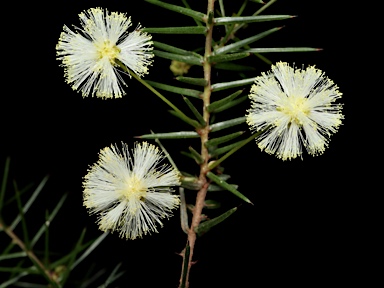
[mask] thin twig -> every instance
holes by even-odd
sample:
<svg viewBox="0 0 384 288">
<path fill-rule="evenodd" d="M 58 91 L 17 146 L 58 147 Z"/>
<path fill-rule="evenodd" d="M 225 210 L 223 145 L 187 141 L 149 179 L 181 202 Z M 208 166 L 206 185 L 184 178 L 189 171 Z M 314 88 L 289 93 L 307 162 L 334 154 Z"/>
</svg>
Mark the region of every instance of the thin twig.
<svg viewBox="0 0 384 288">
<path fill-rule="evenodd" d="M 31 260 L 32 262 L 37 264 L 39 267 L 44 273 L 46 278 L 48 278 L 50 282 L 58 284 L 50 272 L 43 264 L 37 256 L 31 250 L 27 249 L 27 248 L 24 243 L 10 228 L 5 226 L 1 221 L 0 224 L 0 230 L 3 230 L 12 240 L 15 243 L 22 249 Z"/>
</svg>

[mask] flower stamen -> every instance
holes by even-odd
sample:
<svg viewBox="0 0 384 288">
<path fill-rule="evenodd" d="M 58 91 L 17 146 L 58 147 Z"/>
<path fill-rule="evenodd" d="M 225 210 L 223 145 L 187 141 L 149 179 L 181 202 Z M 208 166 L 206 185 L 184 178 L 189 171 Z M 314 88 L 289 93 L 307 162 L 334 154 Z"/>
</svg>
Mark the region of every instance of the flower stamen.
<svg viewBox="0 0 384 288">
<path fill-rule="evenodd" d="M 121 49 L 115 45 L 110 42 L 109 40 L 105 40 L 101 46 L 96 44 L 95 45 L 97 50 L 98 58 L 98 59 L 107 58 L 112 65 L 115 66 L 116 66 L 115 59 L 117 59 L 121 51 Z"/>
<path fill-rule="evenodd" d="M 122 196 L 126 199 L 130 199 L 134 197 L 139 200 L 145 198 L 146 194 L 147 188 L 143 181 L 138 177 L 134 174 L 127 178 L 126 183 L 125 189 L 121 191 Z"/>
<path fill-rule="evenodd" d="M 129 34 L 127 30 L 131 25 L 131 18 L 122 13 L 115 12 L 109 13 L 101 8 L 92 8 L 79 14 L 82 28 L 74 32 L 66 26 L 60 36 L 58 44 L 56 45 L 57 59 L 62 61 L 66 82 L 70 84 L 74 90 L 81 90 L 83 97 L 95 95 L 100 98 L 121 98 L 125 93 L 121 86 L 127 86 L 120 74 L 121 73 L 127 74 L 119 65 L 123 65 L 138 76 L 142 77 L 148 73 L 148 66 L 152 65 L 153 51 L 153 43 L 149 34 L 136 29 Z"/>
<path fill-rule="evenodd" d="M 290 160 L 302 155 L 302 145 L 310 155 L 318 155 L 323 153 L 329 142 L 329 136 L 337 131 L 344 117 L 341 113 L 342 105 L 334 102 L 342 96 L 334 82 L 324 76 L 323 72 L 311 66 L 304 70 L 291 68 L 286 62 L 279 62 L 272 66 L 272 71 L 257 77 L 249 95 L 253 106 L 248 110 L 247 121 L 252 131 L 264 131 L 255 139 L 260 149 L 270 154 L 274 154 L 282 160 Z"/>
<path fill-rule="evenodd" d="M 302 125 L 303 123 L 301 119 L 304 117 L 308 116 L 310 111 L 308 105 L 308 99 L 303 97 L 296 96 L 292 96 L 286 99 L 288 100 L 282 106 L 278 107 L 277 108 L 276 110 L 281 112 L 287 115 L 290 119 L 290 123 L 294 122 L 299 125 Z"/>
<path fill-rule="evenodd" d="M 101 149 L 99 161 L 91 167 L 83 182 L 84 191 L 83 196 L 85 205 L 91 213 L 99 213 L 98 221 L 99 229 L 103 231 L 119 231 L 119 236 L 128 239 L 134 239 L 152 232 L 157 232 L 157 225 L 163 226 L 161 219 L 172 216 L 171 210 L 177 208 L 180 203 L 179 197 L 172 194 L 173 190 L 169 187 L 180 185 L 178 171 L 167 165 L 158 166 L 164 156 L 156 146 L 145 142 L 136 144 L 132 152 L 128 151 L 128 147 L 125 143 L 121 152 L 115 145 Z"/>
</svg>

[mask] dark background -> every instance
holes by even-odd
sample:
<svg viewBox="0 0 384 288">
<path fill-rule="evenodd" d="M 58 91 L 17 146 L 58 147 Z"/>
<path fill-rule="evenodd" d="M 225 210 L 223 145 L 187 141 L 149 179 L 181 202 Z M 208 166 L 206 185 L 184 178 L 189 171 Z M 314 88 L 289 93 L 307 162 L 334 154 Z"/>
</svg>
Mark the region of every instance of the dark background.
<svg viewBox="0 0 384 288">
<path fill-rule="evenodd" d="M 254 206 L 243 203 L 228 192 L 213 195 L 223 202 L 222 210 L 212 212 L 212 216 L 238 205 L 238 211 L 227 220 L 197 241 L 195 260 L 197 264 L 192 268 L 191 287 L 219 287 L 230 282 L 238 283 L 234 287 L 246 287 L 250 285 L 265 287 L 290 284 L 307 287 L 317 285 L 355 283 L 361 280 L 361 273 L 357 273 L 363 251 L 357 248 L 364 208 L 359 200 L 360 194 L 348 188 L 358 166 L 356 155 L 351 158 L 351 151 L 358 146 L 353 140 L 358 91 L 355 62 L 351 56 L 354 21 L 351 14 L 360 7 L 331 5 L 325 1 L 278 1 L 263 14 L 286 14 L 299 16 L 289 20 L 252 24 L 238 35 L 244 37 L 278 26 L 285 26 L 282 30 L 254 43 L 252 47 L 297 47 L 302 46 L 323 48 L 322 52 L 265 54 L 274 62 L 282 60 L 298 66 L 315 65 L 338 85 L 343 97 L 345 119 L 338 133 L 332 136 L 329 147 L 322 156 L 312 157 L 305 153 L 303 158 L 285 162 L 260 151 L 253 141 L 223 163 L 227 173 L 232 175 L 231 182 L 239 185 L 239 190 L 253 202 Z M 51 227 L 51 250 L 63 253 L 70 252 L 83 227 L 87 227 L 86 239 L 91 239 L 99 235 L 94 216 L 89 216 L 82 204 L 82 178 L 87 172 L 87 167 L 97 161 L 99 150 L 113 143 L 134 143 L 134 136 L 148 133 L 188 130 L 188 126 L 167 113 L 168 107 L 137 81 L 124 78 L 128 84 L 127 95 L 121 99 L 107 100 L 84 98 L 64 82 L 63 69 L 55 58 L 55 48 L 63 25 L 79 25 L 78 14 L 84 10 L 99 6 L 112 11 L 124 12 L 132 16 L 133 28 L 139 22 L 145 27 L 165 27 L 174 23 L 179 26 L 195 25 L 193 20 L 142 1 L 94 1 L 34 2 L 33 6 L 23 8 L 19 16 L 23 29 L 12 34 L 16 48 L 8 48 L 17 55 L 10 58 L 12 69 L 5 81 L 12 89 L 1 97 L 1 162 L 11 156 L 10 179 L 16 181 L 21 188 L 31 182 L 37 185 L 46 174 L 51 177 L 26 219 L 32 227 L 41 225 L 46 208 L 51 209 L 65 192 L 70 196 Z M 185 245 L 186 237 L 179 227 L 179 214 L 176 210 L 174 215 L 157 234 L 132 241 L 121 240 L 117 234 L 110 235 L 90 257 L 88 262 L 77 267 L 73 278 L 80 278 L 93 262 L 99 268 L 107 266 L 109 271 L 120 261 L 125 272 L 119 287 L 177 287 L 182 258 L 177 255 Z M 189 145 L 199 148 L 197 140 L 163 140 L 164 144 L 181 170 L 198 173 L 192 161 L 180 155 L 180 149 L 187 150 Z M 199 35 L 154 35 L 153 40 L 164 42 L 186 49 L 202 45 L 204 38 Z M 169 68 L 170 61 L 156 57 L 154 63 L 145 79 L 177 84 Z M 250 103 L 246 102 L 228 114 L 219 115 L 219 121 L 242 116 Z M 271 67 L 251 56 L 247 63 L 256 67 L 258 71 L 248 77 L 256 77 Z M 213 82 L 235 80 L 227 72 L 213 71 Z M 163 93 L 181 107 L 187 109 L 176 94 Z M 203 12 L 206 8 L 205 0 L 191 6 Z M 225 7 L 227 14 L 238 9 L 239 5 L 233 3 Z M 260 5 L 250 2 L 247 7 L 249 16 Z M 202 77 L 197 67 L 192 67 L 190 76 Z M 240 127 L 249 135 L 248 127 L 244 124 Z M 14 211 L 7 213 L 10 222 Z M 229 92 L 212 97 L 225 97 Z M 188 196 L 192 201 L 195 195 L 191 192 Z M 12 196 L 12 190 L 8 189 L 7 197 Z M 181 5 L 182 1 L 167 2 Z"/>
</svg>

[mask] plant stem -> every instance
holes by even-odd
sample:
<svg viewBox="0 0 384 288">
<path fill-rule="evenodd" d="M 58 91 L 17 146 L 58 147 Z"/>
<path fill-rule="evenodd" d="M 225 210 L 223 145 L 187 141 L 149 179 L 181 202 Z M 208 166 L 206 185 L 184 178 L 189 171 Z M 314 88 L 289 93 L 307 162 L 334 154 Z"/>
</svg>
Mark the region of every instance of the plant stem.
<svg viewBox="0 0 384 288">
<path fill-rule="evenodd" d="M 194 251 L 196 239 L 195 227 L 196 229 L 200 223 L 202 218 L 201 216 L 205 201 L 207 191 L 209 184 L 206 175 L 209 172 L 208 163 L 210 156 L 207 148 L 204 143 L 208 141 L 209 131 L 209 123 L 210 113 L 207 108 L 210 104 L 211 88 L 211 65 L 208 60 L 208 58 L 212 53 L 212 41 L 213 21 L 212 19 L 211 23 L 207 22 L 207 31 L 205 43 L 205 49 L 203 69 L 204 71 L 204 78 L 208 84 L 204 87 L 204 92 L 202 97 L 203 101 L 203 118 L 206 124 L 205 127 L 198 130 L 201 140 L 201 155 L 203 159 L 203 162 L 200 166 L 199 182 L 203 184 L 201 188 L 197 193 L 195 205 L 193 211 L 193 215 L 190 227 L 188 231 L 188 239 L 186 247 L 183 254 L 183 264 L 179 287 L 189 287 L 189 277 Z M 209 15 L 213 15 L 214 11 L 214 0 L 208 0 L 207 11 L 207 19 L 210 19 Z M 188 265 L 185 265 L 185 257 L 188 257 Z M 190 253 L 186 253 L 187 250 Z M 187 269 L 187 271 L 183 270 Z M 186 277 L 182 276 L 186 275 Z"/>
<path fill-rule="evenodd" d="M 29 250 L 21 239 L 8 227 L 6 227 L 0 220 L 0 230 L 3 230 L 12 240 L 15 243 L 22 249 L 31 260 L 34 263 L 39 266 L 40 270 L 43 271 L 44 275 L 51 283 L 55 283 L 58 287 L 59 285 L 53 277 L 49 270 L 47 270 L 47 269 L 40 260 L 33 252 L 33 251 Z"/>
</svg>

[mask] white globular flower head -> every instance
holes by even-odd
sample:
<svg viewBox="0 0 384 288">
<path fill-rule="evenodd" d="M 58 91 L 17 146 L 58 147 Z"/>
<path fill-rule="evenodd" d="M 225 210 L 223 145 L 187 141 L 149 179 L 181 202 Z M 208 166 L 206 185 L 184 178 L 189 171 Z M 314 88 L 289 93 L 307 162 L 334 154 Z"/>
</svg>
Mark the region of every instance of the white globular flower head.
<svg viewBox="0 0 384 288">
<path fill-rule="evenodd" d="M 115 12 L 109 13 L 101 8 L 92 8 L 79 14 L 82 28 L 76 28 L 75 32 L 65 26 L 60 36 L 59 41 L 56 47 L 57 53 L 57 59 L 62 61 L 62 65 L 65 69 L 65 74 L 66 82 L 70 84 L 74 90 L 81 90 L 83 97 L 90 95 L 106 99 L 109 98 L 121 98 L 125 93 L 122 88 L 123 85 L 127 86 L 119 73 L 119 64 L 121 63 L 136 74 L 141 77 L 148 73 L 148 66 L 152 64 L 153 53 L 152 52 L 153 48 L 150 34 L 140 31 L 140 24 L 133 32 L 128 32 L 128 29 L 131 25 L 131 18 L 122 13 Z"/>
<path fill-rule="evenodd" d="M 310 65 L 307 69 L 294 69 L 284 62 L 279 62 L 272 66 L 271 72 L 265 73 L 256 78 L 249 95 L 251 102 L 251 109 L 247 110 L 247 121 L 252 131 L 260 131 L 260 135 L 256 136 L 256 141 L 260 149 L 272 154 L 283 160 L 289 160 L 302 156 L 302 145 L 310 155 L 321 155 L 328 145 L 330 135 L 336 132 L 341 124 L 344 117 L 341 113 L 342 105 L 334 102 L 342 96 L 333 81 L 326 77 L 322 71 Z"/>
<path fill-rule="evenodd" d="M 134 148 L 130 151 L 127 145 L 123 143 L 121 152 L 116 146 L 107 147 L 100 151 L 98 162 L 91 166 L 84 178 L 83 185 L 84 190 L 83 195 L 84 204 L 91 214 L 97 214 L 99 229 L 103 231 L 119 231 L 120 238 L 134 239 L 152 232 L 158 232 L 156 226 L 163 226 L 161 219 L 172 217 L 172 210 L 178 207 L 180 202 L 179 197 L 172 194 L 173 190 L 169 187 L 180 185 L 179 172 L 171 166 L 161 163 L 164 157 L 161 151 L 155 146 L 146 142 L 136 143 Z"/>
</svg>

